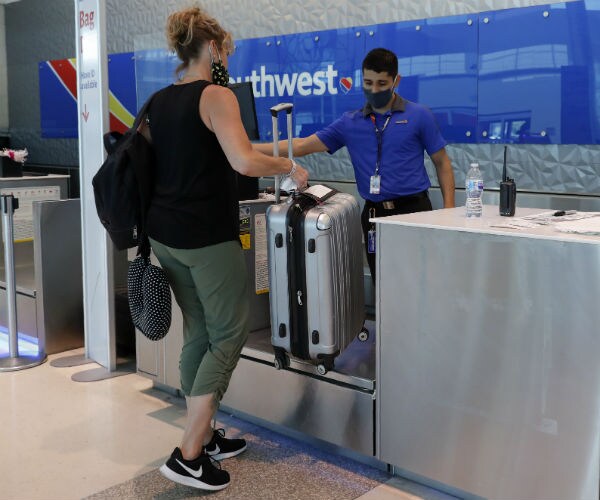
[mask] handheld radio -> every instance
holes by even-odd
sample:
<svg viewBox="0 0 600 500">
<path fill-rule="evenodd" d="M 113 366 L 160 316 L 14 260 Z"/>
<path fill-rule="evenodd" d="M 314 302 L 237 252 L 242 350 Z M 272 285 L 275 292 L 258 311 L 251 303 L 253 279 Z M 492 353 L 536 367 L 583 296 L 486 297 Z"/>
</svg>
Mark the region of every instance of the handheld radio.
<svg viewBox="0 0 600 500">
<path fill-rule="evenodd" d="M 513 179 L 507 177 L 507 145 L 504 148 L 504 156 L 502 180 L 500 184 L 500 197 L 499 212 L 501 216 L 514 216 L 516 207 L 516 185 Z"/>
</svg>

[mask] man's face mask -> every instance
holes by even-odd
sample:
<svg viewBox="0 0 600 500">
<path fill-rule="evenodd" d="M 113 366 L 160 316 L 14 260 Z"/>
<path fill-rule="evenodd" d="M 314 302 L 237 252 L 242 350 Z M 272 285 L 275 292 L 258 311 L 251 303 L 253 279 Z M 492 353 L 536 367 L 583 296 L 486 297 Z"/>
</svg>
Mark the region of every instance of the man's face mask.
<svg viewBox="0 0 600 500">
<path fill-rule="evenodd" d="M 227 68 L 223 64 L 219 52 L 217 51 L 218 57 L 219 55 L 219 60 L 215 62 L 211 48 L 209 46 L 209 52 L 211 59 L 211 70 L 212 80 L 214 84 L 222 86 L 227 87 L 229 83 L 229 74 Z"/>
<path fill-rule="evenodd" d="M 371 90 L 363 87 L 363 91 L 366 99 L 373 109 L 379 109 L 385 107 L 391 99 L 393 95 L 396 79 L 394 79 L 394 82 L 390 88 L 388 89 L 377 92 L 374 92 Z"/>
</svg>

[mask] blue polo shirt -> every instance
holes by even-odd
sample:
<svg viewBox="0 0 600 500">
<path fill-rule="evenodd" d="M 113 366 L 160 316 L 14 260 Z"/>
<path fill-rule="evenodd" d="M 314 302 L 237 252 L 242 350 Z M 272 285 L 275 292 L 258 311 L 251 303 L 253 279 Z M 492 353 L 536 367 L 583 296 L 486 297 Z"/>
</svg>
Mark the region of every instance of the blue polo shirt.
<svg viewBox="0 0 600 500">
<path fill-rule="evenodd" d="M 433 115 L 427 107 L 404 99 L 397 95 L 390 111 L 382 115 L 373 112 L 368 102 L 363 109 L 344 113 L 341 117 L 325 128 L 317 132 L 318 137 L 332 154 L 345 145 L 348 149 L 354 170 L 358 191 L 363 198 L 377 202 L 418 193 L 428 189 L 431 184 L 424 165 L 424 150 L 431 156 L 446 145 Z M 389 115 L 390 119 L 382 135 L 382 151 L 379 170 L 381 185 L 379 195 L 370 193 L 370 178 L 375 173 L 377 154 L 377 138 L 371 114 L 375 116 L 377 128 L 382 129 Z"/>
</svg>

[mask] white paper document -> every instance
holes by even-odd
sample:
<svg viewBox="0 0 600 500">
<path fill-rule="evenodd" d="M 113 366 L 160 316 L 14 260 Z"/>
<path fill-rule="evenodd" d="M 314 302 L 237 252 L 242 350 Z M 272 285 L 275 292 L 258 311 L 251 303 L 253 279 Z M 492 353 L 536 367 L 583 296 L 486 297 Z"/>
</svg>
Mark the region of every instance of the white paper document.
<svg viewBox="0 0 600 500">
<path fill-rule="evenodd" d="M 507 228 L 514 229 L 535 228 L 539 227 L 539 224 L 533 223 L 520 218 L 514 218 L 509 221 L 505 222 L 494 223 L 490 223 L 490 227 Z"/>
<path fill-rule="evenodd" d="M 572 210 L 561 210 L 557 211 L 548 211 L 523 217 L 524 220 L 532 221 L 541 225 L 550 224 L 561 222 L 577 220 L 600 216 L 600 213 L 596 212 L 587 212 Z"/>
<path fill-rule="evenodd" d="M 600 235 L 600 216 L 596 216 L 588 218 L 570 221 L 561 222 L 556 224 L 556 230 L 560 232 L 588 235 Z"/>
<path fill-rule="evenodd" d="M 522 217 L 511 218 L 501 222 L 490 223 L 490 227 L 517 229 L 529 228 L 530 229 L 542 226 L 554 226 L 557 230 L 562 231 L 560 228 L 571 222 L 578 221 L 582 222 L 581 227 L 585 226 L 585 222 L 596 218 L 600 219 L 600 212 L 579 212 L 574 210 L 560 211 L 553 210 L 530 215 Z M 566 232 L 576 232 L 574 231 L 563 231 Z M 591 233 L 580 233 L 583 234 L 593 234 Z"/>
</svg>

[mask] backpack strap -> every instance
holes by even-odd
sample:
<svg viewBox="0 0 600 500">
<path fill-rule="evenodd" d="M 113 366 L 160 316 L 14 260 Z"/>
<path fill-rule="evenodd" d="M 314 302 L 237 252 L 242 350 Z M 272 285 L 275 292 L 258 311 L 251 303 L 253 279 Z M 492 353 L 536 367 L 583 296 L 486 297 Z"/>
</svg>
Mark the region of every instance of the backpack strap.
<svg viewBox="0 0 600 500">
<path fill-rule="evenodd" d="M 142 206 L 141 215 L 141 234 L 137 250 L 137 255 L 142 255 L 145 259 L 149 259 L 151 247 L 146 231 L 146 221 L 147 211 L 150 205 L 151 191 L 151 172 L 148 172 L 139 162 L 134 162 L 135 168 L 135 172 L 140 188 L 140 201 Z M 139 134 L 141 137 L 137 139 L 147 142 L 144 136 L 137 131 L 143 119 L 146 118 L 148 109 L 153 99 L 158 92 L 155 92 L 148 98 L 138 113 L 130 130 L 134 134 Z M 153 146 L 149 143 L 150 149 Z M 147 162 L 145 166 L 149 166 Z M 143 159 L 148 161 L 148 158 Z"/>
<path fill-rule="evenodd" d="M 151 250 L 151 245 L 148 237 L 145 231 L 144 231 L 140 240 L 140 242 L 138 246 L 137 254 L 135 255 L 141 255 L 145 260 L 149 259 Z"/>
<path fill-rule="evenodd" d="M 119 141 L 123 136 L 123 134 L 119 132 L 115 131 L 111 131 L 103 135 L 103 139 L 104 145 L 106 151 L 108 155 L 113 154 L 116 149 Z"/>
<path fill-rule="evenodd" d="M 156 95 L 159 92 L 157 91 L 150 96 L 146 101 L 138 113 L 131 128 L 132 130 L 136 131 L 145 117 L 147 113 L 149 107 L 153 99 Z"/>
</svg>

